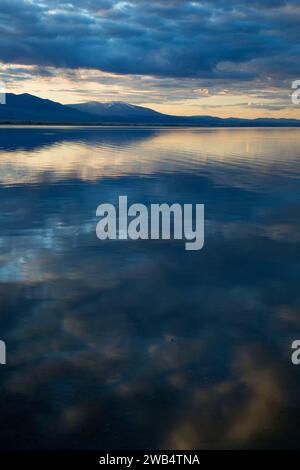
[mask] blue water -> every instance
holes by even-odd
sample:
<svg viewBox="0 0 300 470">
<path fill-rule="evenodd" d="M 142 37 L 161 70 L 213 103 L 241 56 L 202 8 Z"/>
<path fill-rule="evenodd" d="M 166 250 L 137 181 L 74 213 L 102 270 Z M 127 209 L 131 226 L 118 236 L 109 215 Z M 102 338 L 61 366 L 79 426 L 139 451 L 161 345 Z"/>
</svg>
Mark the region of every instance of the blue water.
<svg viewBox="0 0 300 470">
<path fill-rule="evenodd" d="M 0 337 L 7 344 L 7 365 L 0 367 L 0 447 L 30 449 L 129 449 L 289 448 L 299 447 L 300 403 L 300 368 L 291 363 L 291 342 L 300 338 L 300 130 L 290 129 L 30 128 L 2 128 L 0 135 Z M 99 241 L 96 236 L 96 207 L 103 202 L 117 203 L 119 195 L 127 195 L 130 203 L 205 203 L 205 245 L 202 251 L 185 251 L 183 242 L 174 241 Z"/>
</svg>

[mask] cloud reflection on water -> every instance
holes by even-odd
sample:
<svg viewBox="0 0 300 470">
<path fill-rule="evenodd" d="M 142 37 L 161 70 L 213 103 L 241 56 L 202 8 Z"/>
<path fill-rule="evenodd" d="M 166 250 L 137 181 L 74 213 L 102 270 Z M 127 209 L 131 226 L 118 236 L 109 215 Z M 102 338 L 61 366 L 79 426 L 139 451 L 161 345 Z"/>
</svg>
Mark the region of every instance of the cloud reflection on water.
<svg viewBox="0 0 300 470">
<path fill-rule="evenodd" d="M 298 181 L 300 162 L 296 144 L 300 132 L 296 130 L 152 130 L 126 129 L 127 137 L 119 138 L 118 130 L 85 131 L 84 138 L 78 129 L 69 141 L 63 130 L 54 130 L 60 141 L 43 146 L 36 134 L 36 148 L 27 148 L 17 130 L 15 139 L 24 150 L 2 149 L 1 154 L 1 207 L 0 270 L 1 334 L 8 344 L 8 367 L 1 370 L 1 447 L 22 448 L 233 448 L 296 447 L 295 430 L 299 424 L 298 374 L 289 357 L 290 342 L 299 332 L 299 226 L 300 190 Z M 99 203 L 116 201 L 119 194 L 128 194 L 131 202 L 173 201 L 206 203 L 207 221 L 205 250 L 189 255 L 179 242 L 99 242 L 95 235 L 95 209 Z"/>
</svg>

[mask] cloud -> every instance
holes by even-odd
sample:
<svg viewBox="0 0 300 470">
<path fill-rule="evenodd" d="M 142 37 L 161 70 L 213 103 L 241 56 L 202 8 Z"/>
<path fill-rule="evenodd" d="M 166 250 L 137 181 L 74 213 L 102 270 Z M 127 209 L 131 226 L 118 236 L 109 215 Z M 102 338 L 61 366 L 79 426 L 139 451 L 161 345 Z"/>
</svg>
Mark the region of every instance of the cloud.
<svg viewBox="0 0 300 470">
<path fill-rule="evenodd" d="M 159 0 L 148 2 L 143 0 L 117 1 L 108 0 L 102 1 L 87 0 L 66 2 L 50 1 L 39 3 L 27 0 L 2 0 L 0 7 L 0 29 L 2 37 L 0 60 L 7 63 L 75 68 L 91 68 L 119 74 L 150 75 L 160 77 L 177 77 L 248 80 L 269 74 L 275 76 L 294 75 L 300 72 L 299 58 L 299 32 L 300 7 L 296 1 L 276 1 L 248 2 L 239 0 L 210 2 L 206 1 L 171 0 L 167 2 Z"/>
</svg>

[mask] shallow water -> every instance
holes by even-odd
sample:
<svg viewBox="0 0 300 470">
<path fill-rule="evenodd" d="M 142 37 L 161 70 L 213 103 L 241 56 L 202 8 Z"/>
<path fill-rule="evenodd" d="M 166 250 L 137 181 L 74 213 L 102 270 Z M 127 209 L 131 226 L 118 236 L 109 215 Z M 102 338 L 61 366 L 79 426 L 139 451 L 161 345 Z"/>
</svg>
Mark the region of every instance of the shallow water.
<svg viewBox="0 0 300 470">
<path fill-rule="evenodd" d="M 7 344 L 7 366 L 0 366 L 0 447 L 5 448 L 56 448 L 109 449 L 168 448 L 183 449 L 299 447 L 300 403 L 300 368 L 291 364 L 291 341 L 300 338 L 300 130 L 292 129 L 29 128 L 2 128 L 0 132 L 0 336 Z M 205 245 L 202 251 L 186 252 L 181 241 L 101 241 L 96 238 L 96 207 L 103 202 L 117 203 L 119 195 L 128 195 L 129 203 L 205 203 Z"/>
</svg>

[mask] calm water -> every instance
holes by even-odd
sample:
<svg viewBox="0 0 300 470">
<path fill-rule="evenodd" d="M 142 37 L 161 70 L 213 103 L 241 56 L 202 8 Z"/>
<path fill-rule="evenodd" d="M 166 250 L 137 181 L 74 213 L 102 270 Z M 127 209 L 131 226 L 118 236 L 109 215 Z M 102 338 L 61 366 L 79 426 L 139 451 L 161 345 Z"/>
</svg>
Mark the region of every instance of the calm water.
<svg viewBox="0 0 300 470">
<path fill-rule="evenodd" d="M 133 129 L 125 128 L 85 129 L 67 128 L 12 129 L 0 128 L 0 338 L 6 341 L 8 365 L 0 367 L 0 447 L 5 448 L 81 448 L 85 449 L 142 448 L 248 448 L 299 447 L 300 405 L 300 368 L 291 364 L 291 342 L 300 337 L 300 129 Z M 204 203 L 206 207 L 206 233 L 204 250 L 197 252 L 186 252 L 181 241 L 99 241 L 95 236 L 96 208 L 102 202 L 117 203 L 119 194 L 128 194 L 129 203 L 140 202 L 147 204 L 158 202 Z"/>
</svg>

